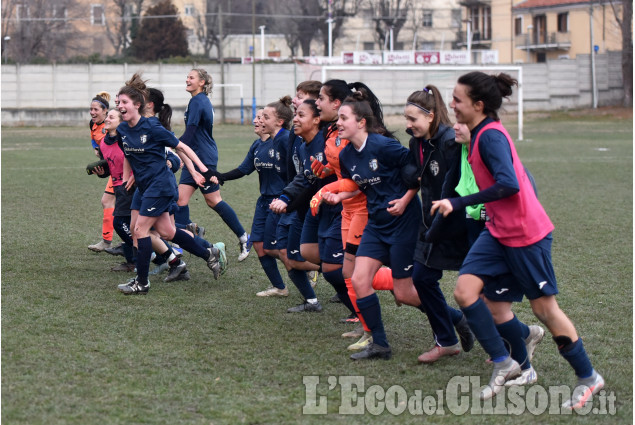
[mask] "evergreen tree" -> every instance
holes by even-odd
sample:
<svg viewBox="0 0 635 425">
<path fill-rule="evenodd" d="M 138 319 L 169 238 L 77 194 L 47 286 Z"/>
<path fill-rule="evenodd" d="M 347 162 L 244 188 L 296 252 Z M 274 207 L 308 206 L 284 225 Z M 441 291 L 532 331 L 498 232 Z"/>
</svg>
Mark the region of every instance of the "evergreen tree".
<svg viewBox="0 0 635 425">
<path fill-rule="evenodd" d="M 149 61 L 176 56 L 188 56 L 188 45 L 186 35 L 186 28 L 178 16 L 178 11 L 170 0 L 163 0 L 155 6 L 148 9 L 144 16 L 135 38 L 134 38 L 131 46 L 135 56 L 139 59 Z"/>
</svg>

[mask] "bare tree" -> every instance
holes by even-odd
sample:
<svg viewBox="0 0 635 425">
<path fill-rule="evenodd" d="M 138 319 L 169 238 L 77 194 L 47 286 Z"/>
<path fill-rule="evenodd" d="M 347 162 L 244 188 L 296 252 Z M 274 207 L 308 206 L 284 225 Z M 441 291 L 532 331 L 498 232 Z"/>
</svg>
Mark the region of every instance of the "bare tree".
<svg viewBox="0 0 635 425">
<path fill-rule="evenodd" d="M 18 63 L 27 63 L 36 57 L 40 57 L 55 61 L 65 57 L 69 51 L 74 49 L 73 41 L 78 37 L 70 18 L 74 17 L 76 10 L 76 0 L 21 0 L 20 2 L 9 0 L 2 2 L 2 36 L 4 41 L 5 37 L 10 36 L 10 41 L 4 47 L 9 55 Z"/>
<path fill-rule="evenodd" d="M 319 28 L 318 26 L 323 19 L 322 15 L 323 11 L 320 7 L 318 1 L 312 0 L 283 0 L 269 3 L 269 10 L 275 16 L 273 24 L 275 28 L 283 28 L 287 45 L 291 51 L 291 55 L 295 56 L 299 46 L 303 56 L 309 56 L 311 53 L 311 42 L 319 33 Z"/>
<path fill-rule="evenodd" d="M 229 25 L 230 17 L 229 13 L 223 13 L 223 16 L 219 16 L 218 9 L 218 1 L 210 0 L 206 0 L 206 10 L 202 14 L 198 9 L 195 13 L 196 20 L 195 29 L 196 36 L 202 45 L 206 56 L 210 56 L 211 50 L 215 47 L 219 47 L 221 42 L 227 35 L 220 35 L 220 19 L 223 19 L 223 26 L 225 29 Z"/>
<path fill-rule="evenodd" d="M 622 37 L 622 70 L 624 93 L 623 106 L 628 107 L 633 106 L 633 45 L 632 30 L 633 0 L 626 0 L 616 1 L 612 0 L 610 3 L 614 13 L 615 18 L 620 28 Z M 621 8 L 621 17 L 620 15 Z"/>
<path fill-rule="evenodd" d="M 369 7 L 375 26 L 375 36 L 380 46 L 384 46 L 391 29 L 393 34 L 393 40 L 397 40 L 400 31 L 406 23 L 409 15 L 414 15 L 412 0 L 373 0 L 368 2 Z"/>
<path fill-rule="evenodd" d="M 324 19 L 319 25 L 324 45 L 324 55 L 328 55 L 329 46 L 328 39 L 329 41 L 328 20 L 332 18 L 332 42 L 334 43 L 341 33 L 342 28 L 345 22 L 345 18 L 355 16 L 358 12 L 362 0 L 316 0 L 321 9 Z"/>
<path fill-rule="evenodd" d="M 115 49 L 115 55 L 118 56 L 127 52 L 135 35 L 140 22 L 141 15 L 143 8 L 144 0 L 111 0 L 116 12 L 114 19 L 106 19 L 105 25 L 107 37 Z"/>
</svg>

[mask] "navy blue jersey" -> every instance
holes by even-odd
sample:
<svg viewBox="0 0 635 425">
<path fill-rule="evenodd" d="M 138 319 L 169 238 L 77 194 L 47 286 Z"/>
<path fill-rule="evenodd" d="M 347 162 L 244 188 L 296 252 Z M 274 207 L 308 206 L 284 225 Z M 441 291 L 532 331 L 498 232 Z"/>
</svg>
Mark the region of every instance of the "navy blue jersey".
<svg viewBox="0 0 635 425">
<path fill-rule="evenodd" d="M 339 157 L 342 177 L 352 179 L 367 197 L 368 224 L 387 237 L 396 236 L 400 230 L 416 233 L 421 219 L 420 203 L 416 195 L 410 203 L 402 216 L 392 216 L 387 210 L 390 201 L 403 197 L 408 189 L 401 176 L 401 168 L 413 161 L 411 152 L 397 141 L 375 133 L 370 133 L 361 151 L 357 151 L 351 142 L 340 153 Z"/>
<path fill-rule="evenodd" d="M 184 116 L 186 126 L 196 126 L 196 131 L 193 138 L 189 143 L 189 147 L 193 150 L 205 165 L 217 166 L 218 160 L 218 149 L 212 135 L 213 127 L 214 111 L 211 102 L 205 93 L 199 93 L 190 100 Z"/>
<path fill-rule="evenodd" d="M 117 129 L 121 147 L 132 168 L 137 186 L 143 192 L 146 197 L 174 196 L 177 192 L 177 187 L 175 177 L 166 165 L 166 147 L 175 148 L 180 141 L 172 133 L 164 128 L 158 121 L 141 117 L 139 121 L 135 127 L 131 127 L 125 122 L 119 125 Z"/>
<path fill-rule="evenodd" d="M 265 196 L 277 196 L 281 194 L 282 190 L 286 185 L 286 149 L 284 149 L 284 144 L 288 139 L 288 130 L 282 128 L 273 140 L 269 139 L 265 141 L 258 139 L 251 146 L 244 160 L 237 168 L 246 175 L 250 174 L 254 171 L 258 172 L 259 177 L 260 193 Z"/>
</svg>

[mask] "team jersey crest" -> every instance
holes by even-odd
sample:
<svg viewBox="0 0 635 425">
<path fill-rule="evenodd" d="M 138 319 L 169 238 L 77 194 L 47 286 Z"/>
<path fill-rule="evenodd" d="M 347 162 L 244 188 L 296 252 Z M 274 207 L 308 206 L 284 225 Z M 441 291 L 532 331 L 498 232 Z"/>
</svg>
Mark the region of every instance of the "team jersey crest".
<svg viewBox="0 0 635 425">
<path fill-rule="evenodd" d="M 371 159 L 369 163 L 369 168 L 373 171 L 377 171 L 378 167 L 378 164 L 377 159 Z"/>
<path fill-rule="evenodd" d="M 271 159 L 272 158 L 275 156 L 275 152 L 274 149 L 269 149 L 268 153 Z"/>
<path fill-rule="evenodd" d="M 148 135 L 144 134 L 140 136 L 140 141 L 143 145 L 144 144 L 147 142 L 147 136 Z"/>
<path fill-rule="evenodd" d="M 439 164 L 436 160 L 432 160 L 430 163 L 429 168 L 433 176 L 437 176 L 440 170 Z"/>
</svg>

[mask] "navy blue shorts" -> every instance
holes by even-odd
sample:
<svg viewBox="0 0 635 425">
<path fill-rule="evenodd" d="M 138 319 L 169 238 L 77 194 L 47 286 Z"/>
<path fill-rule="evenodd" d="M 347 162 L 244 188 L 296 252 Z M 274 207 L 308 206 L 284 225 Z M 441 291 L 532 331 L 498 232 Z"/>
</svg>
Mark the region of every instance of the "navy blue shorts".
<svg viewBox="0 0 635 425">
<path fill-rule="evenodd" d="M 341 237 L 341 212 L 336 209 L 321 208 L 320 213 L 314 217 L 309 210 L 304 221 L 301 237 L 301 244 L 310 243 L 318 243 L 319 253 L 322 262 L 332 264 L 343 264 L 344 250 Z"/>
<path fill-rule="evenodd" d="M 141 196 L 141 204 L 139 210 L 139 215 L 149 217 L 157 217 L 167 211 L 171 216 L 178 210 L 177 201 L 178 197 L 174 196 L 152 197 L 147 197 Z"/>
<path fill-rule="evenodd" d="M 528 246 L 515 248 L 504 246 L 485 229 L 480 234 L 464 261 L 458 274 L 471 274 L 481 277 L 490 277 L 497 278 L 502 275 L 511 274 L 514 279 L 507 280 L 511 286 L 516 286 L 531 300 L 544 296 L 554 295 L 558 293 L 557 283 L 551 259 L 551 253 L 552 237 L 551 233 L 540 241 Z"/>
<path fill-rule="evenodd" d="M 134 193 L 132 199 L 130 207 L 131 210 L 140 210 L 142 197 L 140 190 L 137 188 Z"/>
<path fill-rule="evenodd" d="M 278 242 L 280 242 L 280 238 L 283 237 L 285 242 L 285 246 L 287 250 L 287 258 L 296 261 L 307 261 L 300 254 L 300 238 L 302 235 L 302 226 L 304 222 L 300 217 L 296 211 L 283 215 L 278 224 Z M 283 219 L 287 224 L 282 224 Z"/>
<path fill-rule="evenodd" d="M 277 237 L 276 232 L 280 215 L 275 213 L 269 209 L 269 205 L 274 197 L 260 196 L 256 203 L 251 231 L 251 241 L 256 242 L 263 242 L 263 248 L 265 249 L 272 250 L 279 249 L 277 245 Z"/>
<path fill-rule="evenodd" d="M 298 215 L 294 212 L 290 213 L 279 214 L 280 217 L 278 223 L 276 231 L 276 235 L 277 241 L 276 245 L 278 249 L 287 249 L 288 243 L 288 237 L 289 229 L 291 225 L 292 221 L 292 214 Z"/>
<path fill-rule="evenodd" d="M 320 220 L 319 213 L 317 216 L 313 216 L 309 210 L 306 214 L 303 224 L 301 235 L 301 244 L 319 243 L 319 239 L 318 235 Z"/>
<path fill-rule="evenodd" d="M 483 293 L 489 300 L 497 302 L 522 302 L 524 295 L 521 287 L 516 284 L 516 278 L 511 274 L 507 274 L 495 277 L 480 276 L 484 283 Z"/>
<path fill-rule="evenodd" d="M 413 273 L 414 265 L 414 260 L 413 260 L 418 231 L 411 232 L 416 236 L 397 244 L 389 244 L 383 241 L 380 235 L 371 227 L 367 226 L 364 231 L 357 253 L 357 257 L 369 257 L 380 261 L 385 265 L 391 268 L 393 278 L 400 279 L 411 277 Z"/>
<path fill-rule="evenodd" d="M 188 169 L 184 166 L 181 171 L 181 175 L 179 181 L 179 185 L 183 184 L 186 185 L 192 186 L 199 189 L 201 193 L 206 194 L 215 192 L 219 190 L 220 186 L 211 182 L 207 182 L 203 187 L 199 186 L 194 180 Z M 205 164 L 208 169 L 212 170 L 216 170 L 216 166 Z"/>
</svg>

